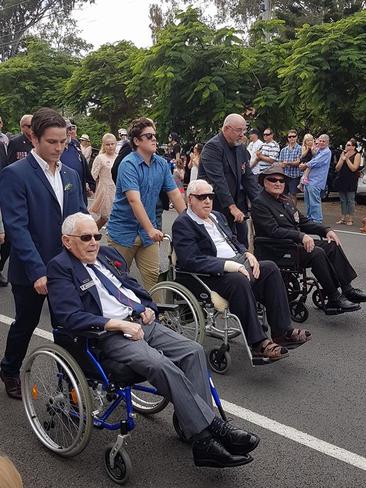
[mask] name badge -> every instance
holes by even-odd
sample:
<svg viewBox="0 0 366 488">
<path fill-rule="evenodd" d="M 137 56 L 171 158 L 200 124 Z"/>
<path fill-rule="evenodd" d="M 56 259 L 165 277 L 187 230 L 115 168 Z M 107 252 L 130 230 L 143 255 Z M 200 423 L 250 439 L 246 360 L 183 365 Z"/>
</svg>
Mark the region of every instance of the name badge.
<svg viewBox="0 0 366 488">
<path fill-rule="evenodd" d="M 293 215 L 294 219 L 296 223 L 299 223 L 300 219 L 299 217 L 299 213 L 297 210 Z"/>
<path fill-rule="evenodd" d="M 86 283 L 80 286 L 81 291 L 84 291 L 96 285 L 95 284 L 93 281 L 94 280 L 91 280 Z"/>
<path fill-rule="evenodd" d="M 280 217 L 284 217 L 284 214 L 279 214 Z"/>
</svg>

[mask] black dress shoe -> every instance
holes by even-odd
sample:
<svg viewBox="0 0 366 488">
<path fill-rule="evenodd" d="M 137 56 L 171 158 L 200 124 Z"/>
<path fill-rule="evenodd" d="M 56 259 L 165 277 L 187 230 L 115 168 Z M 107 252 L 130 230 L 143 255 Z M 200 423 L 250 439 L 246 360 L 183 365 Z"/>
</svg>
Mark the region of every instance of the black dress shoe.
<svg viewBox="0 0 366 488">
<path fill-rule="evenodd" d="M 212 437 L 194 441 L 192 445 L 193 458 L 196 466 L 222 468 L 239 466 L 250 463 L 254 459 L 249 455 L 234 455 L 227 451 L 224 446 L 220 444 L 217 440 Z"/>
<path fill-rule="evenodd" d="M 7 395 L 12 398 L 20 400 L 22 399 L 20 378 L 18 377 L 14 377 L 6 376 L 1 370 L 0 373 L 0 377 L 3 382 L 4 382 Z"/>
<path fill-rule="evenodd" d="M 351 288 L 351 289 L 344 293 L 345 297 L 350 301 L 354 303 L 366 302 L 366 293 L 364 293 L 361 289 L 355 288 Z"/>
<path fill-rule="evenodd" d="M 354 303 L 348 300 L 347 299 L 344 295 L 341 295 L 340 297 L 334 300 L 328 300 L 328 302 L 325 307 L 325 312 L 326 314 L 341 313 L 350 312 L 358 310 L 361 308 L 359 304 L 358 303 Z"/>
<path fill-rule="evenodd" d="M 208 429 L 213 436 L 233 455 L 245 455 L 252 451 L 258 446 L 260 439 L 257 435 L 243 430 L 233 425 L 229 422 L 223 420 L 219 417 L 215 417 Z"/>
<path fill-rule="evenodd" d="M 0 272 L 0 287 L 6 287 L 8 285 L 8 281 L 7 280 L 3 274 L 4 273 Z"/>
</svg>

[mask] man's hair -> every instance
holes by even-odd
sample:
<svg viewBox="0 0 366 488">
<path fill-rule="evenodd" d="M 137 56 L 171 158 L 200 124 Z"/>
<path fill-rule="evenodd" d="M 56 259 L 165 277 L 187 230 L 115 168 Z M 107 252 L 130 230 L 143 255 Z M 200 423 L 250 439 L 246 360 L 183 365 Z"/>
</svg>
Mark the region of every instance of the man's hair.
<svg viewBox="0 0 366 488">
<path fill-rule="evenodd" d="M 26 114 L 22 116 L 19 123 L 20 127 L 22 126 L 24 122 L 27 118 L 32 117 L 32 114 Z"/>
<path fill-rule="evenodd" d="M 131 144 L 134 150 L 138 149 L 133 140 L 136 136 L 136 138 L 140 138 L 142 132 L 146 127 L 150 127 L 156 130 L 155 124 L 154 124 L 153 120 L 150 119 L 145 117 L 139 117 L 141 118 L 134 119 L 131 124 L 128 130 L 128 136 Z"/>
<path fill-rule="evenodd" d="M 210 187 L 210 191 L 213 192 L 213 187 L 205 180 L 199 179 L 195 179 L 197 180 L 192 180 L 188 185 L 186 192 L 187 199 L 190 195 L 191 194 L 195 194 L 198 190 L 199 186 L 203 183 L 205 183 Z"/>
<path fill-rule="evenodd" d="M 36 111 L 33 116 L 31 124 L 31 128 L 33 133 L 37 139 L 41 138 L 47 128 L 53 127 L 66 128 L 66 122 L 60 114 L 54 110 L 46 107 L 43 107 Z"/>
<path fill-rule="evenodd" d="M 81 212 L 76 213 L 68 216 L 64 221 L 62 225 L 62 235 L 69 235 L 73 234 L 78 223 L 79 222 L 83 220 L 86 221 L 86 220 L 95 222 L 93 218 L 90 214 L 86 214 Z"/>
<path fill-rule="evenodd" d="M 321 138 L 326 140 L 329 145 L 329 139 L 330 141 L 329 135 L 325 134 L 322 134 L 316 139 L 320 139 Z"/>
<path fill-rule="evenodd" d="M 291 129 L 287 131 L 287 134 L 295 134 L 297 136 L 298 134 L 296 129 Z"/>
<path fill-rule="evenodd" d="M 273 130 L 269 127 L 266 127 L 268 128 L 264 129 L 263 134 L 265 131 L 269 131 L 272 135 L 273 134 Z"/>
<path fill-rule="evenodd" d="M 234 121 L 235 120 L 243 120 L 245 123 L 245 119 L 240 114 L 232 113 L 233 114 L 229 114 L 225 119 L 223 123 L 222 130 L 224 130 L 224 128 L 231 125 Z"/>
</svg>

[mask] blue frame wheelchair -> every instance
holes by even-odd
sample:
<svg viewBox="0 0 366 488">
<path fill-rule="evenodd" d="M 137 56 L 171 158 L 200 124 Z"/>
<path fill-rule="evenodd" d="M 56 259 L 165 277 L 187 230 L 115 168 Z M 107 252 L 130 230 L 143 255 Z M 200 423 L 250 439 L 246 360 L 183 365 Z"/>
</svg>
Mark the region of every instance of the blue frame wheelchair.
<svg viewBox="0 0 366 488">
<path fill-rule="evenodd" d="M 166 407 L 169 401 L 160 395 L 156 388 L 148 384 L 127 366 L 113 370 L 113 364 L 100 358 L 97 345 L 98 341 L 106 332 L 83 331 L 72 334 L 59 328 L 54 330 L 55 343 L 51 343 L 40 346 L 29 355 L 23 369 L 21 378 L 23 402 L 28 419 L 34 432 L 41 443 L 47 448 L 63 457 L 73 457 L 80 453 L 87 445 L 90 439 L 93 427 L 118 432 L 117 440 L 106 447 L 104 454 L 104 465 L 108 475 L 114 482 L 121 485 L 127 482 L 132 472 L 131 460 L 124 446 L 126 440 L 136 425 L 136 412 L 146 415 L 158 413 Z M 223 419 L 226 419 L 218 394 L 210 377 L 211 393 Z M 177 418 L 174 412 L 173 425 L 179 438 L 187 442 Z M 120 413 L 118 420 L 113 419 L 119 406 L 124 406 L 125 410 Z"/>
</svg>

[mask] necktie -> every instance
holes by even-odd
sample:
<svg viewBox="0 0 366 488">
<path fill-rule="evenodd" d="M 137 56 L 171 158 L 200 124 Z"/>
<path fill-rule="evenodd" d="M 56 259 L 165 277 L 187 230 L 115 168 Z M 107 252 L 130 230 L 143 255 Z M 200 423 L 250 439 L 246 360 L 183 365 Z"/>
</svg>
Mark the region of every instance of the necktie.
<svg viewBox="0 0 366 488">
<path fill-rule="evenodd" d="M 124 294 L 118 287 L 93 264 L 87 264 L 87 267 L 91 268 L 100 281 L 106 289 L 110 295 L 114 296 L 120 303 L 129 307 L 133 309 L 134 312 L 138 315 L 145 311 L 145 306 L 131 299 Z"/>
</svg>

